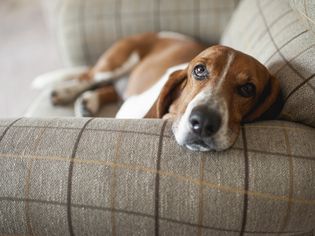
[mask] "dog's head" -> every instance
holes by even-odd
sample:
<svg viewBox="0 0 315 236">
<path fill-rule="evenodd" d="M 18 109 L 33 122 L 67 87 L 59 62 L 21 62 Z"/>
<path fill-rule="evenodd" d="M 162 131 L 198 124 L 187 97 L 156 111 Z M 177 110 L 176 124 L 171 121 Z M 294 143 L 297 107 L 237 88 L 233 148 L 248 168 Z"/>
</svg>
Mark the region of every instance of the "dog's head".
<svg viewBox="0 0 315 236">
<path fill-rule="evenodd" d="M 176 139 L 179 144 L 196 151 L 223 150 L 229 148 L 235 141 L 239 133 L 241 123 L 256 120 L 266 116 L 268 111 L 279 100 L 280 92 L 279 82 L 269 73 L 266 67 L 250 56 L 230 48 L 217 45 L 209 48 L 201 53 L 191 61 L 185 70 L 177 71 L 170 75 L 158 98 L 149 112 L 145 117 L 152 118 L 173 119 L 173 131 Z"/>
</svg>

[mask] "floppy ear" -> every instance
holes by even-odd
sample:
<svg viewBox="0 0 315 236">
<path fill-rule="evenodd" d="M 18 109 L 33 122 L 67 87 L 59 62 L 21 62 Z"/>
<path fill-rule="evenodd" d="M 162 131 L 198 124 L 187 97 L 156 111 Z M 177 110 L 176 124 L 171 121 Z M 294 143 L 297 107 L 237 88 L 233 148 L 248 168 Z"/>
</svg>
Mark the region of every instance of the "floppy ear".
<svg viewBox="0 0 315 236">
<path fill-rule="evenodd" d="M 253 109 L 245 116 L 244 121 L 246 122 L 250 122 L 259 119 L 259 120 L 266 119 L 273 119 L 277 117 L 281 110 L 283 105 L 283 99 L 282 94 L 280 88 L 280 84 L 278 80 L 273 76 L 270 75 L 270 78 L 262 93 Z"/>
<path fill-rule="evenodd" d="M 168 111 L 169 107 L 171 104 L 176 98 L 180 93 L 181 86 L 183 82 L 187 79 L 187 67 L 186 69 L 173 72 L 169 77 L 168 81 L 166 83 L 163 87 L 157 99 L 149 111 L 145 116 L 144 118 L 162 118 Z"/>
</svg>

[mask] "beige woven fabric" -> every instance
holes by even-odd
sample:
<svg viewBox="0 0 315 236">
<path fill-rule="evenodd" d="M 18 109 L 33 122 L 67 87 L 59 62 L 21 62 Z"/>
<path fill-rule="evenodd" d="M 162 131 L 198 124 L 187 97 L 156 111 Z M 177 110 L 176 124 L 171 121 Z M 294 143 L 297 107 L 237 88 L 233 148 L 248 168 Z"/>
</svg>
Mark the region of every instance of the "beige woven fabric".
<svg viewBox="0 0 315 236">
<path fill-rule="evenodd" d="M 206 153 L 192 152 L 178 146 L 171 133 L 171 124 L 161 120 L 62 119 L 19 119 L 19 120 L 0 120 L 0 235 L 268 235 L 312 235 L 315 219 L 315 180 L 314 176 L 315 160 L 315 130 L 302 125 L 285 122 L 263 122 L 245 126 L 234 147 L 227 151 L 216 153 Z"/>
<path fill-rule="evenodd" d="M 105 50 L 115 41 L 123 37 L 143 32 L 174 31 L 186 34 L 200 39 L 206 42 L 218 42 L 222 33 L 232 14 L 239 0 L 134 0 L 63 0 L 61 3 L 56 14 L 58 21 L 58 36 L 61 47 L 61 51 L 66 62 L 71 65 L 86 64 L 93 64 Z"/>
<path fill-rule="evenodd" d="M 291 7 L 296 10 L 305 23 L 307 28 L 311 29 L 314 33 L 315 31 L 315 2 L 312 0 L 290 0 Z"/>
<path fill-rule="evenodd" d="M 273 74 L 279 79 L 284 93 L 285 105 L 281 116 L 286 119 L 302 122 L 315 127 L 315 38 L 313 32 L 308 29 L 305 25 L 299 14 L 289 5 L 289 1 L 285 0 L 244 0 L 239 6 L 232 19 L 230 24 L 222 38 L 222 43 L 240 50 L 253 56 L 268 67 Z"/>
</svg>

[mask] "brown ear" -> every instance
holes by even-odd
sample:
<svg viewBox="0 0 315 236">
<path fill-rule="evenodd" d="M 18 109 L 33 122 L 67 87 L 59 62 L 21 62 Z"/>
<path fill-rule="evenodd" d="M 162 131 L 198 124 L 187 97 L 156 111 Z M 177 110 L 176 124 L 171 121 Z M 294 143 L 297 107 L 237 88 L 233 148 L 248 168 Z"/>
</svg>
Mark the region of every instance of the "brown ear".
<svg viewBox="0 0 315 236">
<path fill-rule="evenodd" d="M 144 118 L 162 118 L 168 111 L 169 107 L 176 97 L 179 95 L 181 87 L 182 84 L 187 77 L 187 69 L 183 69 L 185 70 L 179 70 L 174 72 L 170 75 L 168 80 L 164 86 L 163 87 L 157 99 L 149 111 L 145 116 Z"/>
<path fill-rule="evenodd" d="M 245 116 L 244 121 L 246 122 L 250 122 L 259 119 L 271 119 L 276 117 L 280 111 L 282 107 L 282 98 L 280 88 L 280 84 L 278 80 L 273 76 L 270 76 L 270 78 L 262 93 L 253 109 Z"/>
</svg>

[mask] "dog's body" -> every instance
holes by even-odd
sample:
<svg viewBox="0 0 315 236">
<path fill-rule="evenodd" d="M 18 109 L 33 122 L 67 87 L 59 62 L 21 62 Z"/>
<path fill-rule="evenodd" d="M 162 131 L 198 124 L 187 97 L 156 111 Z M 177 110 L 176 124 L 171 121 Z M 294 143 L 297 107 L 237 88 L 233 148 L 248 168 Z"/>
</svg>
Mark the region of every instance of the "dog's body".
<svg viewBox="0 0 315 236">
<path fill-rule="evenodd" d="M 230 48 L 222 46 L 215 46 L 208 48 L 204 45 L 188 37 L 175 33 L 147 33 L 122 39 L 106 51 L 95 66 L 80 74 L 77 79 L 62 83 L 52 91 L 51 101 L 56 105 L 68 104 L 76 99 L 75 106 L 76 114 L 82 116 L 94 116 L 103 104 L 118 101 L 121 97 L 125 102 L 117 114 L 117 118 L 156 118 L 171 119 L 173 123 L 173 132 L 178 143 L 192 150 L 206 151 L 211 150 L 222 150 L 232 146 L 239 132 L 241 122 L 255 120 L 265 113 L 277 99 L 279 95 L 279 82 L 269 74 L 267 69 L 252 57 Z M 129 80 L 122 80 L 127 75 Z M 124 85 L 123 81 L 128 81 Z"/>
<path fill-rule="evenodd" d="M 207 47 L 190 38 L 180 34 L 169 32 L 163 32 L 159 33 L 146 33 L 125 38 L 117 42 L 103 54 L 94 67 L 83 73 L 77 79 L 83 82 L 74 89 L 70 83 L 71 90 L 78 90 L 71 93 L 64 83 L 61 88 L 55 90 L 52 97 L 52 102 L 57 105 L 60 105 L 71 102 L 83 91 L 96 82 L 122 80 L 127 76 L 128 80 L 127 84 L 124 84 L 123 88 L 116 86 L 115 92 L 117 96 L 112 93 L 110 95 L 112 100 L 108 102 L 108 96 L 104 97 L 109 91 L 102 91 L 105 88 L 103 87 L 95 91 L 99 96 L 100 107 L 103 103 L 112 102 L 120 97 L 124 100 L 132 96 L 138 95 L 149 89 L 153 85 L 160 80 L 166 70 L 173 66 L 188 62 Z M 86 115 L 90 116 L 95 115 L 98 109 L 83 106 L 79 108 L 79 103 L 77 103 L 77 115 Z M 82 102 L 89 100 L 90 92 L 85 97 Z M 110 86 L 106 86 L 106 90 L 109 90 Z"/>
</svg>

